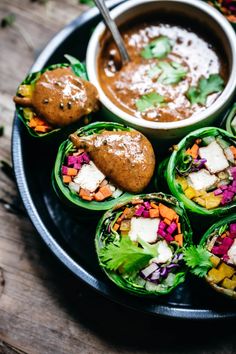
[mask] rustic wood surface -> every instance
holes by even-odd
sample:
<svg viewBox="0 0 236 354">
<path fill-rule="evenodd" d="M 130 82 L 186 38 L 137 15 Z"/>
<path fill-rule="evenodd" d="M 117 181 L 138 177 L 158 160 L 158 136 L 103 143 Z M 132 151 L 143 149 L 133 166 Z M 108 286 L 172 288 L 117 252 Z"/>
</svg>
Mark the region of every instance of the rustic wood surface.
<svg viewBox="0 0 236 354">
<path fill-rule="evenodd" d="M 161 320 L 138 314 L 114 304 L 97 294 L 75 278 L 54 259 L 33 228 L 22 208 L 15 184 L 10 175 L 1 168 L 0 173 L 0 353 L 56 353 L 166 353 L 236 353 L 235 322 L 223 322 L 215 324 L 203 324 Z M 4 125 L 4 133 L 0 140 L 0 159 L 11 163 L 10 149 L 12 124 L 14 108 L 12 97 L 17 86 L 27 72 L 40 50 L 57 31 L 88 7 L 79 4 L 77 0 L 49 0 L 45 5 L 43 1 L 17 0 L 0 0 L 0 19 L 11 13 L 15 13 L 16 19 L 14 25 L 0 29 L 0 126 Z"/>
</svg>

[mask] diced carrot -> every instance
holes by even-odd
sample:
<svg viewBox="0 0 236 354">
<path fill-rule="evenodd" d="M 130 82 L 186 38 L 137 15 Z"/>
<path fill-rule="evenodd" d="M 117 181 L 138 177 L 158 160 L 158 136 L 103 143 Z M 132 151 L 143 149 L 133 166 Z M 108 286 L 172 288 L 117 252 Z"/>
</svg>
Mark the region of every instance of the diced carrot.
<svg viewBox="0 0 236 354">
<path fill-rule="evenodd" d="M 166 218 L 170 220 L 171 221 L 177 217 L 177 216 L 176 212 L 168 207 L 167 208 L 164 204 L 160 203 L 159 205 L 159 209 L 160 215 L 163 217 L 161 218 Z"/>
<path fill-rule="evenodd" d="M 99 190 L 96 194 L 95 192 L 94 199 L 97 201 L 102 201 L 106 198 L 105 197 Z"/>
<path fill-rule="evenodd" d="M 112 192 L 109 186 L 105 185 L 106 186 L 102 186 L 99 190 L 104 196 L 106 198 L 110 197 L 112 194 Z"/>
<path fill-rule="evenodd" d="M 71 180 L 71 176 L 63 175 L 63 182 L 66 183 L 70 183 L 72 179 Z"/>
<path fill-rule="evenodd" d="M 181 234 L 181 224 L 179 223 L 177 223 L 177 226 L 178 234 Z"/>
<path fill-rule="evenodd" d="M 134 205 L 143 203 L 143 200 L 142 199 L 138 199 L 136 198 L 132 200 L 132 204 Z"/>
<path fill-rule="evenodd" d="M 176 214 L 176 218 L 174 219 L 176 222 L 177 224 L 179 221 L 179 215 Z"/>
<path fill-rule="evenodd" d="M 45 126 L 37 126 L 33 129 L 37 132 L 40 132 L 44 133 L 49 131 L 51 129 L 49 127 Z"/>
<path fill-rule="evenodd" d="M 68 167 L 67 171 L 67 175 L 70 176 L 76 176 L 78 172 L 78 170 L 77 169 Z"/>
<path fill-rule="evenodd" d="M 223 233 L 221 236 L 221 238 L 225 238 L 227 236 L 226 233 Z"/>
<path fill-rule="evenodd" d="M 159 206 L 152 202 L 150 204 L 153 209 L 158 209 L 159 211 Z"/>
<path fill-rule="evenodd" d="M 120 216 L 117 220 L 117 223 L 120 224 L 122 220 L 122 218 Z"/>
<path fill-rule="evenodd" d="M 175 240 L 181 248 L 183 245 L 183 234 L 179 234 L 175 236 L 174 235 L 174 240 Z"/>
<path fill-rule="evenodd" d="M 125 208 L 125 209 L 119 219 L 121 219 L 121 221 L 127 217 L 130 212 L 130 208 Z"/>
<path fill-rule="evenodd" d="M 198 157 L 199 147 L 196 143 L 191 147 L 192 148 L 187 149 L 186 154 L 190 155 L 194 158 L 197 158 Z"/>
<path fill-rule="evenodd" d="M 168 226 L 169 225 L 171 224 L 171 220 L 170 220 L 166 218 L 164 218 L 163 222 L 164 220 L 164 224 L 165 222 Z"/>
<path fill-rule="evenodd" d="M 199 145 L 202 141 L 203 140 L 199 138 L 195 140 L 195 143 Z"/>
<path fill-rule="evenodd" d="M 150 218 L 160 217 L 159 216 L 159 209 L 156 209 L 152 208 L 154 209 L 149 209 L 149 214 Z"/>
<path fill-rule="evenodd" d="M 234 146 L 230 146 L 230 149 L 233 154 L 235 159 L 236 159 L 236 148 Z"/>
<path fill-rule="evenodd" d="M 120 225 L 117 223 L 116 222 L 113 226 L 113 230 L 116 231 L 119 229 Z"/>
<path fill-rule="evenodd" d="M 83 199 L 89 201 L 93 200 L 93 195 L 88 191 L 82 188 L 81 188 L 79 192 L 79 196 Z"/>
</svg>

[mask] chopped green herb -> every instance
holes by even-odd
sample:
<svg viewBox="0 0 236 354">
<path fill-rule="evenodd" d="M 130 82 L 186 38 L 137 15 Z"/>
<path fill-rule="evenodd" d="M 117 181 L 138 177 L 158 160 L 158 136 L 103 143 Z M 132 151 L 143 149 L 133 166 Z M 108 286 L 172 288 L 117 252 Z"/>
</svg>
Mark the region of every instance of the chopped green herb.
<svg viewBox="0 0 236 354">
<path fill-rule="evenodd" d="M 172 62 L 168 63 L 168 62 L 161 61 L 158 65 L 161 70 L 162 70 L 162 74 L 159 76 L 158 81 L 159 82 L 166 85 L 171 84 L 175 84 L 177 83 L 186 77 L 187 71 L 187 69 L 180 64 L 176 62 Z"/>
<path fill-rule="evenodd" d="M 130 273 L 140 270 L 148 264 L 149 260 L 157 256 L 157 252 L 156 247 L 152 245 L 148 245 L 145 241 L 142 241 L 142 247 L 144 248 L 139 247 L 131 241 L 129 237 L 122 237 L 119 243 L 110 243 L 104 248 L 100 250 L 100 258 L 104 267 L 110 270 L 115 270 L 119 269 L 121 272 Z"/>
<path fill-rule="evenodd" d="M 164 103 L 164 97 L 155 92 L 150 93 L 142 96 L 140 96 L 142 97 L 135 102 L 137 108 L 140 112 L 144 112 L 146 109 L 155 107 L 156 106 L 160 104 Z"/>
<path fill-rule="evenodd" d="M 79 0 L 80 4 L 84 4 L 91 7 L 95 6 L 95 4 L 93 0 Z"/>
<path fill-rule="evenodd" d="M 169 38 L 165 36 L 160 36 L 160 37 L 152 41 L 147 45 L 144 48 L 141 52 L 141 56 L 146 59 L 156 58 L 161 59 L 165 58 L 171 51 L 172 47 L 171 43 Z"/>
<path fill-rule="evenodd" d="M 0 126 L 0 137 L 4 135 L 4 127 L 2 126 Z"/>
<path fill-rule="evenodd" d="M 205 276 L 210 268 L 212 268 L 212 264 L 210 260 L 210 252 L 209 252 L 202 246 L 201 245 L 195 246 L 192 245 L 184 251 L 184 259 L 188 267 L 190 267 L 192 273 L 200 277 L 201 277 Z"/>
<path fill-rule="evenodd" d="M 15 21 L 15 14 L 11 13 L 7 15 L 1 19 L 1 27 L 4 28 L 10 26 L 12 26 Z"/>
<path fill-rule="evenodd" d="M 200 79 L 197 87 L 190 87 L 186 95 L 192 105 L 193 104 L 198 103 L 196 104 L 204 105 L 206 102 L 207 96 L 213 93 L 220 92 L 223 90 L 224 86 L 224 82 L 220 75 L 216 74 L 211 74 L 208 79 L 204 78 Z"/>
</svg>

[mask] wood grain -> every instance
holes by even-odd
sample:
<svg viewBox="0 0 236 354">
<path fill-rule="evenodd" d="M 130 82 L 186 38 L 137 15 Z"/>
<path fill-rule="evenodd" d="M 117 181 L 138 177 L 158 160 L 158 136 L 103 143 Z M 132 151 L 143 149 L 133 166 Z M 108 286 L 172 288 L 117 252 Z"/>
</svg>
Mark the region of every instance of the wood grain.
<svg viewBox="0 0 236 354">
<path fill-rule="evenodd" d="M 10 354 L 15 353 L 45 354 L 76 353 L 192 353 L 236 353 L 235 323 L 227 323 L 212 325 L 179 322 L 175 321 L 157 320 L 121 307 L 103 298 L 76 279 L 52 256 L 31 225 L 21 205 L 14 181 L 0 169 L 0 353 Z M 4 136 L 0 138 L 0 159 L 11 163 L 10 147 L 11 131 L 14 108 L 12 98 L 17 86 L 24 77 L 40 50 L 56 32 L 87 7 L 79 5 L 77 0 L 68 0 L 48 1 L 46 5 L 26 0 L 0 0 L 0 19 L 11 12 L 17 16 L 14 26 L 0 30 L 0 126 L 4 125 Z"/>
</svg>

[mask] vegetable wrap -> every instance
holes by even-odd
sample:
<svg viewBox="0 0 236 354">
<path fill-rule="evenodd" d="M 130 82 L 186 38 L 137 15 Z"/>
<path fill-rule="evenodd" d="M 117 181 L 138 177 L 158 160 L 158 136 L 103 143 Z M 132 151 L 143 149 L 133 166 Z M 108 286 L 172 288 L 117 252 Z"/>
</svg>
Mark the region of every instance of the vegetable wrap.
<svg viewBox="0 0 236 354">
<path fill-rule="evenodd" d="M 236 299 L 236 214 L 233 214 L 219 221 L 211 226 L 204 235 L 201 240 L 199 246 L 192 246 L 188 249 L 186 249 L 184 257 L 188 266 L 191 268 L 192 273 L 200 277 L 204 277 L 208 284 L 217 291 L 234 299 Z"/>
<path fill-rule="evenodd" d="M 148 185 L 153 174 L 155 165 L 155 157 L 154 152 L 150 143 L 142 134 L 131 128 L 117 123 L 101 122 L 97 122 L 81 128 L 60 146 L 58 152 L 53 173 L 53 182 L 54 188 L 63 201 L 72 206 L 98 211 L 107 210 L 125 198 L 142 190 Z"/>
<path fill-rule="evenodd" d="M 176 145 L 167 165 L 166 178 L 168 186 L 171 192 L 179 201 L 183 202 L 184 206 L 191 212 L 195 214 L 207 216 L 216 216 L 228 214 L 236 209 L 236 144 L 235 137 L 229 133 L 221 129 L 213 127 L 207 127 L 195 131 L 189 134 Z"/>
<path fill-rule="evenodd" d="M 192 233 L 190 224 L 182 204 L 177 201 L 174 197 L 160 193 L 154 193 L 150 194 L 141 194 L 134 197 L 128 198 L 121 204 L 116 205 L 114 208 L 106 212 L 99 222 L 97 228 L 95 242 L 99 263 L 106 274 L 117 286 L 133 294 L 140 295 L 160 295 L 168 293 L 185 280 L 186 268 L 182 260 L 183 256 L 183 250 L 192 243 Z"/>
<path fill-rule="evenodd" d="M 236 134 L 236 103 L 234 103 L 227 116 L 226 121 L 226 130 L 231 134 L 235 136 Z"/>
<path fill-rule="evenodd" d="M 30 73 L 18 87 L 16 95 L 13 99 L 16 105 L 16 110 L 17 116 L 23 123 L 31 136 L 39 138 L 45 137 L 53 134 L 61 130 L 66 131 L 72 131 L 80 124 L 87 124 L 91 119 L 90 113 L 99 109 L 97 89 L 92 84 L 87 81 L 87 76 L 85 66 L 76 59 L 66 54 L 66 57 L 71 64 L 64 63 L 51 65 L 38 72 Z"/>
</svg>

